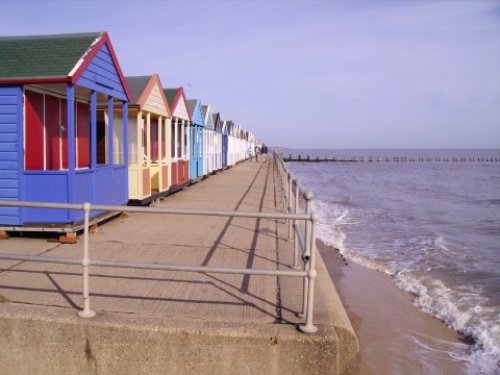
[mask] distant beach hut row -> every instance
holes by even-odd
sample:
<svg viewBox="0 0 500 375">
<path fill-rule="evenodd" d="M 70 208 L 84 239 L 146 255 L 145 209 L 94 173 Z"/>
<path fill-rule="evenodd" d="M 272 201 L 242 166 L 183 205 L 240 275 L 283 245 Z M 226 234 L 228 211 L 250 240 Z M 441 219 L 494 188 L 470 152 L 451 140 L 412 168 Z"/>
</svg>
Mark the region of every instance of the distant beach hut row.
<svg viewBox="0 0 500 375">
<path fill-rule="evenodd" d="M 90 202 L 96 204 L 145 204 L 249 157 L 259 142 L 251 132 L 229 121 L 221 120 L 220 113 L 214 113 L 211 106 L 198 99 L 187 99 L 183 88 L 164 88 L 158 75 L 127 77 L 123 73 L 107 32 L 95 33 L 36 36 L 0 37 L 0 200 L 70 203 Z M 0 225 L 3 229 L 18 226 L 70 225 L 82 220 L 82 212 L 67 210 L 1 207 L 0 212 Z"/>
</svg>

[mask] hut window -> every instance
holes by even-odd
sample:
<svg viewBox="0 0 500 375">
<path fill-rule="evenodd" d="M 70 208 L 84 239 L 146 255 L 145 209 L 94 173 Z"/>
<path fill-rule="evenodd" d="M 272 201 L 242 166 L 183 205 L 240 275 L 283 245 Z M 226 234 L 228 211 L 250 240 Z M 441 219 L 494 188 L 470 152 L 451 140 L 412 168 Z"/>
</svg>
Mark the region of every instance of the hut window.
<svg viewBox="0 0 500 375">
<path fill-rule="evenodd" d="M 68 169 L 67 114 L 67 102 L 64 98 L 37 92 L 26 90 L 25 95 L 26 116 L 25 121 L 25 170 L 61 170 Z M 75 102 L 75 155 L 77 168 L 88 168 L 90 164 L 90 112 L 88 103 Z"/>
</svg>

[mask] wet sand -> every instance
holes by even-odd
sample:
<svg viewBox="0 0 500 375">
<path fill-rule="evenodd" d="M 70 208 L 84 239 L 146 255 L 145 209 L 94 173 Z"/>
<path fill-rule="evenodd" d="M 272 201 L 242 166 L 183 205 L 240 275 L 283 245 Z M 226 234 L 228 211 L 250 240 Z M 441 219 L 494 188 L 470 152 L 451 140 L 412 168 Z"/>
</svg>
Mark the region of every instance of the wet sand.
<svg viewBox="0 0 500 375">
<path fill-rule="evenodd" d="M 349 261 L 345 261 L 339 252 L 318 240 L 318 248 L 339 293 L 359 339 L 361 349 L 358 359 L 348 373 L 352 375 L 370 374 L 466 374 L 466 362 L 462 359 L 469 347 L 456 332 L 450 329 L 442 322 L 428 314 L 421 312 L 411 301 L 411 295 L 397 288 L 388 275 L 361 266 Z"/>
</svg>

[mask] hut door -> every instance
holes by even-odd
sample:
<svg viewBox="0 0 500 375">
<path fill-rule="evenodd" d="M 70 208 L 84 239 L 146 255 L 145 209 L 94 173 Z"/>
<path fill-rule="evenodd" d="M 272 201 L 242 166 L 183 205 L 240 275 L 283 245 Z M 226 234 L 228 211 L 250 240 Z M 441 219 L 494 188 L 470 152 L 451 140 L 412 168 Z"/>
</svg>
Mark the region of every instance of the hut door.
<svg viewBox="0 0 500 375">
<path fill-rule="evenodd" d="M 98 111 L 97 116 L 96 126 L 97 148 L 97 164 L 106 164 L 106 127 L 104 115 L 104 111 Z"/>
<path fill-rule="evenodd" d="M 155 163 L 158 161 L 158 139 L 159 141 L 158 132 L 158 119 L 151 119 L 151 125 L 150 123 L 151 129 L 151 161 Z"/>
</svg>

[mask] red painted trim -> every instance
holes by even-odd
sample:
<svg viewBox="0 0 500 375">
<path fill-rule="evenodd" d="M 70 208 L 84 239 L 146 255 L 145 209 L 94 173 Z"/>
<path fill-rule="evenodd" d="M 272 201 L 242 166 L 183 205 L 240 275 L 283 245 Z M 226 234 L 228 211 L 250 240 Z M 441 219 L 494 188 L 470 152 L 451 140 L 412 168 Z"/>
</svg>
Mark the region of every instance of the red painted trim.
<svg viewBox="0 0 500 375">
<path fill-rule="evenodd" d="M 0 79 L 0 85 L 18 85 L 22 84 L 41 83 L 58 83 L 67 82 L 71 80 L 67 77 L 57 77 L 35 78 L 31 78 L 27 77 L 29 78 L 4 79 Z"/>
<path fill-rule="evenodd" d="M 126 95 L 129 102 L 131 97 L 128 86 L 113 48 L 109 37 L 107 32 L 103 32 L 98 41 L 95 45 L 93 45 L 89 52 L 85 55 L 84 60 L 72 77 L 68 76 L 68 77 L 74 85 L 78 79 L 79 79 L 93 59 L 100 50 L 104 44 L 106 44 L 116 68 Z"/>
</svg>

